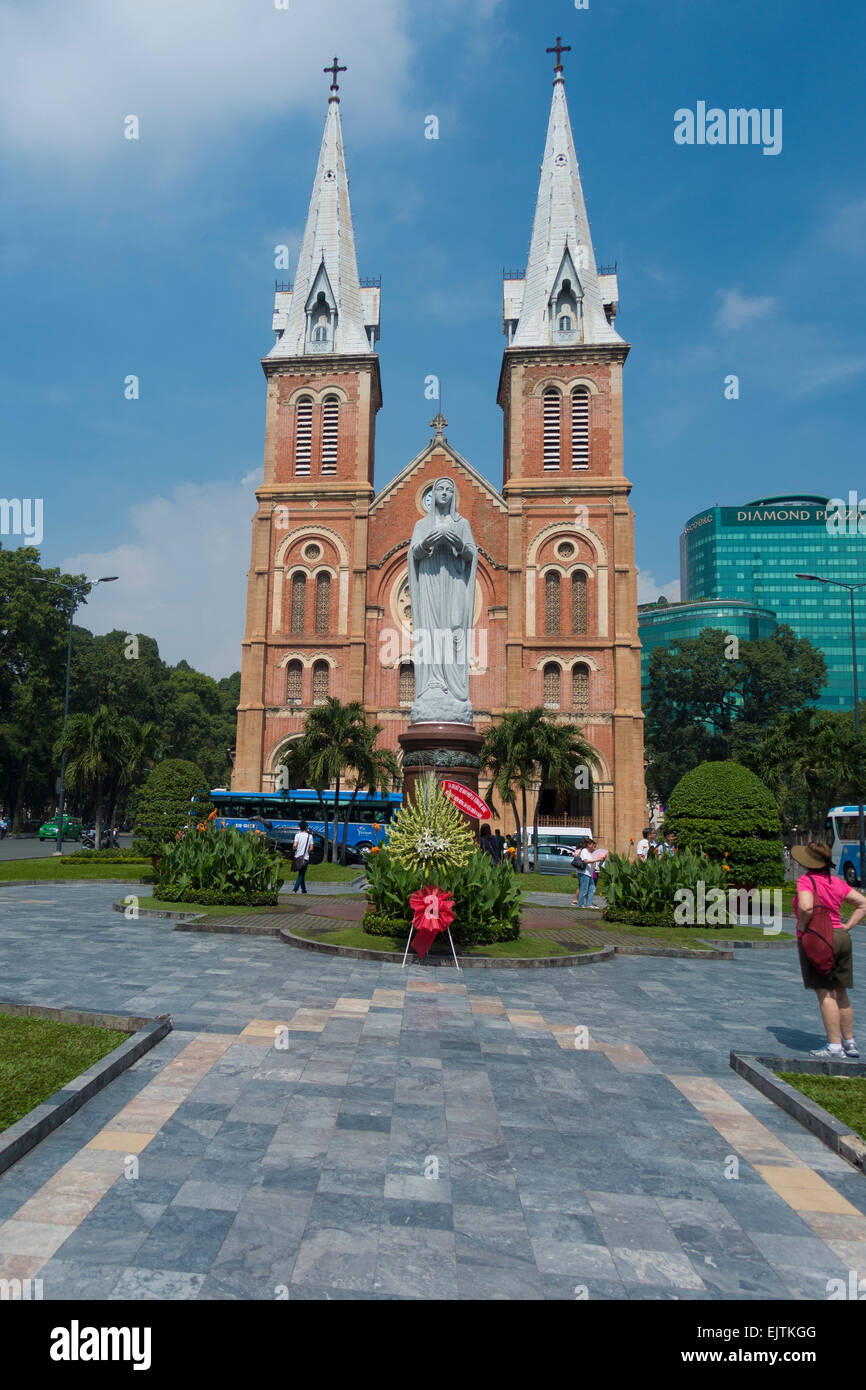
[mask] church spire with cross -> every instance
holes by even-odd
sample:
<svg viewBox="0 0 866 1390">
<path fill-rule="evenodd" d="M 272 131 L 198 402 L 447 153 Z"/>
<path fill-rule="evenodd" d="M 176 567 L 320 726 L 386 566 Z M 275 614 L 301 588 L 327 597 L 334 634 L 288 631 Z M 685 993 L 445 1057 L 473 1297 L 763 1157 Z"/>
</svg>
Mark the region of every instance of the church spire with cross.
<svg viewBox="0 0 866 1390">
<path fill-rule="evenodd" d="M 327 354 L 352 355 L 374 353 L 379 324 L 379 284 L 361 286 L 358 273 L 341 123 L 338 75 L 348 70 L 335 59 L 323 72 L 332 78 L 322 143 L 304 235 L 298 257 L 293 286 L 277 289 L 274 318 L 277 340 L 267 357 L 274 358 Z"/>
<path fill-rule="evenodd" d="M 551 109 L 537 196 L 530 250 L 524 279 L 506 278 L 504 293 L 504 326 L 509 338 L 509 346 L 520 347 L 615 343 L 622 342 L 613 325 L 616 302 L 615 276 L 598 274 L 566 99 L 562 55 L 572 50 L 558 38 L 556 44 L 545 51 L 556 55 Z"/>
</svg>

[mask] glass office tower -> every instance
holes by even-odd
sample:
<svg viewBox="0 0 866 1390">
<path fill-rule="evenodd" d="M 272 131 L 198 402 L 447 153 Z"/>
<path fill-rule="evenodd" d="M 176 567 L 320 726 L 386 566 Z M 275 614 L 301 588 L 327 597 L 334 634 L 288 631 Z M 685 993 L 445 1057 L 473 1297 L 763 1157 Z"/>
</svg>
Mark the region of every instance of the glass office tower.
<svg viewBox="0 0 866 1390">
<path fill-rule="evenodd" d="M 705 628 L 712 628 L 737 637 L 741 642 L 757 640 L 771 635 L 776 627 L 775 613 L 748 603 L 724 600 L 673 603 L 662 600 L 655 604 L 640 606 L 638 612 L 639 634 L 642 648 L 641 659 L 641 684 L 644 698 L 648 692 L 649 668 L 652 653 L 659 646 L 669 647 L 673 642 L 696 638 Z"/>
<path fill-rule="evenodd" d="M 850 604 L 847 591 L 794 578 L 799 571 L 853 584 L 866 581 L 866 536 L 856 515 L 839 519 L 825 496 L 799 495 L 762 498 L 736 507 L 715 506 L 689 519 L 680 538 L 681 593 L 684 600 L 728 599 L 751 604 L 774 613 L 779 624 L 788 624 L 798 637 L 808 638 L 824 655 L 828 668 L 828 681 L 818 703 L 824 708 L 849 711 L 853 705 Z M 866 588 L 854 597 L 861 700 L 866 692 Z"/>
</svg>

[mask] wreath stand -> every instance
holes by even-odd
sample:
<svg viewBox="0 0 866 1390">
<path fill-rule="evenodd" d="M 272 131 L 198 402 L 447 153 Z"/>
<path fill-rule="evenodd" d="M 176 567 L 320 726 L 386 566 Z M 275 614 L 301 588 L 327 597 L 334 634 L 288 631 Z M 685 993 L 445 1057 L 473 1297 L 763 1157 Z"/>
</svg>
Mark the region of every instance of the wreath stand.
<svg viewBox="0 0 866 1390">
<path fill-rule="evenodd" d="M 408 937 L 401 968 L 405 968 L 410 947 L 417 929 L 413 926 Z M 459 964 L 449 926 L 445 928 L 448 938 L 457 971 L 461 973 L 461 968 Z M 419 958 L 419 963 L 423 963 L 423 958 Z"/>
</svg>

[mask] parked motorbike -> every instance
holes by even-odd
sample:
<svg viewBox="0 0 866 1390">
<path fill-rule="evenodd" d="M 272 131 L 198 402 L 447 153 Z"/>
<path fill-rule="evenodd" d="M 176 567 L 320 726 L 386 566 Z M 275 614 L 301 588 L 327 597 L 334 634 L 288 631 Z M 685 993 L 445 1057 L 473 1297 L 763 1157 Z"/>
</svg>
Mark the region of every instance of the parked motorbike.
<svg viewBox="0 0 866 1390">
<path fill-rule="evenodd" d="M 85 848 L 93 849 L 95 846 L 95 826 L 89 830 L 83 831 L 80 837 L 80 841 Z M 100 834 L 100 848 L 105 850 L 116 846 L 109 831 L 103 829 Z"/>
</svg>

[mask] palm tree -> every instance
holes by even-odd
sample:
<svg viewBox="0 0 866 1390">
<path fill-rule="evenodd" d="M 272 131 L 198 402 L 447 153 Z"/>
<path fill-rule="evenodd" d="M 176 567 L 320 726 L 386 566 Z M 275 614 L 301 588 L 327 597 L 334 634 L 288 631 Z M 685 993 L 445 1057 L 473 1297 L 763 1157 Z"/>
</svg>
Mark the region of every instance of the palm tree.
<svg viewBox="0 0 866 1390">
<path fill-rule="evenodd" d="M 534 868 L 538 869 L 538 826 L 540 791 L 545 786 L 553 789 L 559 804 L 575 785 L 576 769 L 581 766 L 597 771 L 600 765 L 598 756 L 595 751 L 574 726 L 556 723 L 543 718 L 532 725 L 535 736 L 535 752 L 539 773 L 539 795 L 536 799 L 533 824 Z"/>
<path fill-rule="evenodd" d="M 495 808 L 492 797 L 494 791 L 512 810 L 515 820 L 519 847 L 519 866 L 522 872 L 525 868 L 525 852 L 523 827 L 526 823 L 526 794 L 532 776 L 532 760 L 526 756 L 526 711 L 513 711 L 504 715 L 500 722 L 489 730 L 479 753 L 480 766 L 488 769 L 491 778 L 486 799 Z M 522 820 L 517 808 L 516 790 L 522 792 Z"/>
<path fill-rule="evenodd" d="M 329 860 L 333 862 L 337 856 L 340 811 L 339 800 L 341 781 L 344 771 L 368 766 L 370 739 L 364 706 L 356 701 L 345 704 L 335 697 L 328 697 L 325 703 L 312 709 L 307 717 L 303 736 L 293 751 L 293 762 L 317 792 L 323 813 Z M 332 841 L 328 839 L 328 816 L 323 791 L 334 783 L 334 812 Z M 380 731 L 379 726 L 372 726 L 375 731 L 374 738 Z"/>
<path fill-rule="evenodd" d="M 95 804 L 95 849 L 99 850 L 104 786 L 105 782 L 123 763 L 125 748 L 123 720 L 105 705 L 100 705 L 93 714 L 77 713 L 69 717 L 56 747 L 57 755 L 67 755 L 66 775 L 71 786 L 92 796 Z"/>
<path fill-rule="evenodd" d="M 363 788 L 374 795 L 377 791 L 386 791 L 400 775 L 400 765 L 392 750 L 376 748 L 376 741 L 381 731 L 381 726 L 368 724 L 364 741 L 358 752 L 357 763 L 350 770 L 356 773 L 351 798 L 346 808 L 340 850 L 340 862 L 345 864 L 345 856 L 348 826 L 359 790 Z"/>
<path fill-rule="evenodd" d="M 141 722 L 130 715 L 120 720 L 122 741 L 121 761 L 117 770 L 115 793 L 111 810 L 111 824 L 113 830 L 118 794 L 125 788 L 129 788 L 143 772 L 150 771 L 159 754 L 162 739 L 160 727 L 151 721 Z"/>
</svg>

